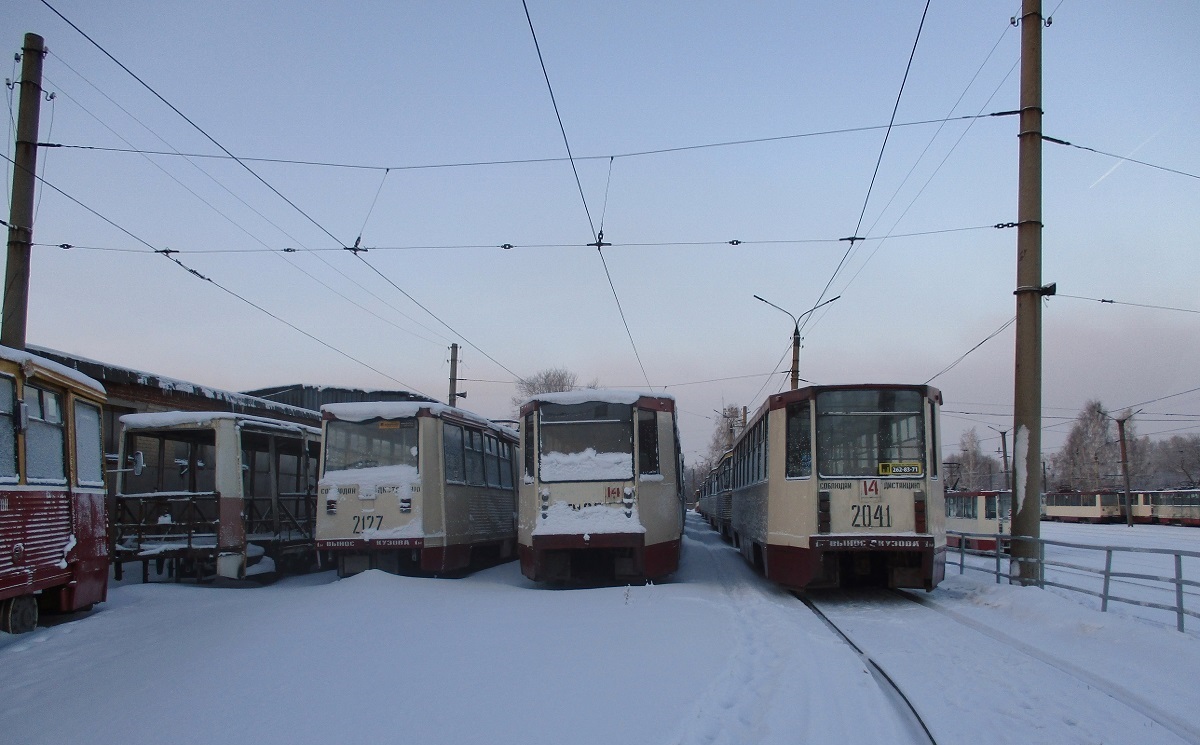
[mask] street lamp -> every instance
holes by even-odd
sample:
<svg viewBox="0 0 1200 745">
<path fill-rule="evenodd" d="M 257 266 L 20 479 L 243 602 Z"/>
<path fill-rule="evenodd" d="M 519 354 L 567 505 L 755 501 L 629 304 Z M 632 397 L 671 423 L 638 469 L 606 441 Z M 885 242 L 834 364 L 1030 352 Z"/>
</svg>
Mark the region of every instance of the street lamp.
<svg viewBox="0 0 1200 745">
<path fill-rule="evenodd" d="M 816 310 L 839 299 L 840 295 L 817 305 L 798 316 L 793 315 L 785 309 L 755 294 L 754 298 L 774 308 L 783 312 L 791 318 L 794 323 L 791 376 L 791 390 L 797 390 L 799 381 L 799 360 L 801 340 L 799 329 L 799 321 Z"/>
</svg>

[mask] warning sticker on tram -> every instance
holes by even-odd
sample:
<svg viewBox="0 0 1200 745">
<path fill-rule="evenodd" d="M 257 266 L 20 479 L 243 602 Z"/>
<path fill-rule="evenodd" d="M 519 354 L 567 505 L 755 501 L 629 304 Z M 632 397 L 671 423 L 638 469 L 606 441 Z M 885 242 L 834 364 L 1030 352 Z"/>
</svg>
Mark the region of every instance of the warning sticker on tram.
<svg viewBox="0 0 1200 745">
<path fill-rule="evenodd" d="M 879 476 L 920 476 L 923 472 L 922 464 L 918 462 L 884 462 L 879 464 Z"/>
</svg>

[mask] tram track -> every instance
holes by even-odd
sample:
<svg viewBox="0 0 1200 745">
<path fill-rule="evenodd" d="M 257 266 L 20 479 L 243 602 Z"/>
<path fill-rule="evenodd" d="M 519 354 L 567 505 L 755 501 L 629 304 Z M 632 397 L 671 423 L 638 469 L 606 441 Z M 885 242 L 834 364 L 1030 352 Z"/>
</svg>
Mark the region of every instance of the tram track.
<svg viewBox="0 0 1200 745">
<path fill-rule="evenodd" d="M 928 726 L 912 701 L 903 690 L 879 663 L 875 660 L 826 614 L 820 609 L 812 599 L 801 593 L 792 593 L 858 655 L 886 697 L 890 701 L 907 726 L 915 741 L 937 745 L 937 742 Z"/>
<path fill-rule="evenodd" d="M 1123 685 L 1092 673 L 1072 663 L 1013 637 L 1006 633 L 951 609 L 932 599 L 901 590 L 892 589 L 885 591 L 888 595 L 897 597 L 937 613 L 961 626 L 968 628 L 1025 656 L 1050 667 L 1109 697 L 1115 701 L 1176 735 L 1184 741 L 1196 745 L 1200 745 L 1200 728 L 1183 721 Z"/>
</svg>

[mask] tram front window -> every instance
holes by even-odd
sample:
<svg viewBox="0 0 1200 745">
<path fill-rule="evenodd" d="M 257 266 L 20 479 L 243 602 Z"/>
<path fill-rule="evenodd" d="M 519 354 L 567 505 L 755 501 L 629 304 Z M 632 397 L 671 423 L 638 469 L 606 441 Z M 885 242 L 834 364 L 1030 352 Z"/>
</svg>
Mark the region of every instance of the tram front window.
<svg viewBox="0 0 1200 745">
<path fill-rule="evenodd" d="M 633 406 L 601 402 L 589 402 L 580 404 L 559 404 L 543 403 L 540 408 L 540 475 L 542 481 L 583 481 L 626 480 L 633 479 Z"/>
<path fill-rule="evenodd" d="M 418 464 L 418 433 L 417 420 L 413 418 L 396 420 L 377 420 L 364 422 L 330 421 L 326 426 L 324 447 L 325 453 L 325 472 L 393 466 L 410 466 L 416 468 Z"/>
<path fill-rule="evenodd" d="M 846 477 L 925 476 L 925 438 L 922 396 L 918 391 L 889 390 L 851 390 L 822 392 L 817 395 L 817 443 L 818 471 L 821 477 L 842 478 Z"/>
</svg>

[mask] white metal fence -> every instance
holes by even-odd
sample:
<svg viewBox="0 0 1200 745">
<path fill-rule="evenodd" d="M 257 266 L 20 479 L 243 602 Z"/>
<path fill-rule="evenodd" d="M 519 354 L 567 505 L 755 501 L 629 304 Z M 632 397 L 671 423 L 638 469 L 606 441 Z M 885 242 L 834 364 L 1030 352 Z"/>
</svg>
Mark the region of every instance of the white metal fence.
<svg viewBox="0 0 1200 745">
<path fill-rule="evenodd" d="M 948 568 L 957 566 L 961 575 L 968 569 L 993 575 L 998 583 L 1017 574 L 1017 561 L 1032 561 L 1036 567 L 1036 586 L 1054 587 L 1099 598 L 1101 611 L 1107 611 L 1110 601 L 1175 613 L 1177 630 L 1184 631 L 1186 616 L 1200 619 L 1200 611 L 1186 607 L 1184 598 L 1190 598 L 1193 607 L 1200 608 L 1200 582 L 1193 578 L 1200 576 L 1200 552 L 1183 550 L 1093 545 L 1007 535 L 948 531 L 946 535 L 959 537 L 959 547 L 949 549 Z M 1029 541 L 1037 544 L 1036 559 L 1014 559 L 1007 551 L 1011 541 Z M 997 549 L 984 551 L 967 548 L 968 538 L 994 540 Z M 1185 559 L 1190 566 L 1192 580 L 1185 575 Z M 967 556 L 975 557 L 974 561 L 967 562 Z"/>
</svg>

